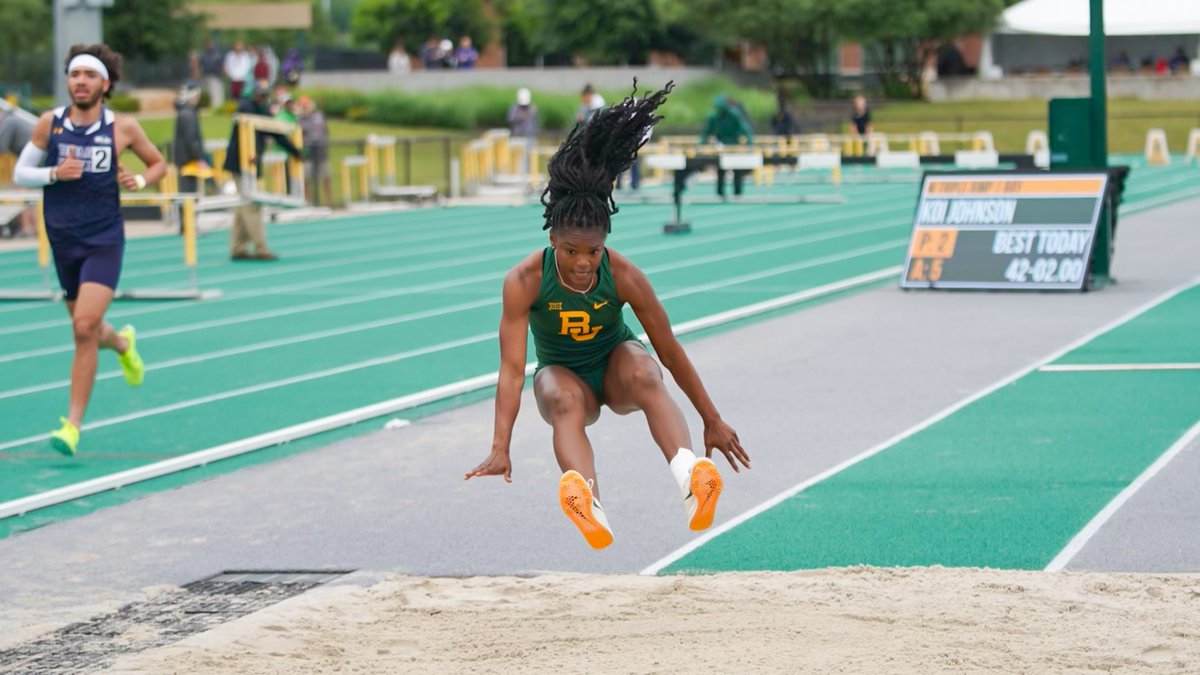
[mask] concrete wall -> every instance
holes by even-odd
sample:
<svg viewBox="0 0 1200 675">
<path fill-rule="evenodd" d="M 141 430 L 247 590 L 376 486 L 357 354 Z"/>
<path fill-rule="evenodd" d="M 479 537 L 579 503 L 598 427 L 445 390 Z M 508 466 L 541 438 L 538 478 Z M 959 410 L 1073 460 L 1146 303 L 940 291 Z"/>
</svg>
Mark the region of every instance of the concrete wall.
<svg viewBox="0 0 1200 675">
<path fill-rule="evenodd" d="M 997 100 L 1008 99 L 1046 99 L 1062 97 L 1086 97 L 1090 95 L 1090 78 L 1086 75 L 1063 75 L 1057 76 L 1007 77 L 994 80 L 986 80 L 973 77 L 965 78 L 949 78 L 931 82 L 928 88 L 928 99 L 935 101 L 949 101 L 983 99 Z M 1161 77 L 1148 75 L 1142 76 L 1118 76 L 1110 75 L 1107 80 L 1107 93 L 1110 98 L 1135 98 L 1145 100 L 1200 100 L 1200 77 L 1188 76 Z"/>
<path fill-rule="evenodd" d="M 671 80 L 681 85 L 719 75 L 722 71 L 706 67 L 671 67 L 632 66 L 605 68 L 524 68 L 417 71 L 400 75 L 394 75 L 381 71 L 340 71 L 304 73 L 303 85 L 307 87 L 345 88 L 366 91 L 390 89 L 418 92 L 439 91 L 477 85 L 504 87 L 515 89 L 522 87 L 545 91 L 579 92 L 587 82 L 599 89 L 629 90 L 635 75 L 639 80 L 639 86 L 660 86 Z"/>
</svg>

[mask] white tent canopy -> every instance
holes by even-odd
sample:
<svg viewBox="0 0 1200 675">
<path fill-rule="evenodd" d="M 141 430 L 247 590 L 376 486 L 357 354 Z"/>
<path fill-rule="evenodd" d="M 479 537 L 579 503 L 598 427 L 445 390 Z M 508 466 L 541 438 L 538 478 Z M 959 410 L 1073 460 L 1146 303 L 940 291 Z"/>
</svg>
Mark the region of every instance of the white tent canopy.
<svg viewBox="0 0 1200 675">
<path fill-rule="evenodd" d="M 1104 32 L 1110 36 L 1186 35 L 1200 33 L 1200 0 L 1104 0 Z M 996 33 L 1007 34 L 1033 34 L 1067 36 L 1085 36 L 1090 34 L 1090 0 L 1024 0 L 1003 12 Z"/>
</svg>

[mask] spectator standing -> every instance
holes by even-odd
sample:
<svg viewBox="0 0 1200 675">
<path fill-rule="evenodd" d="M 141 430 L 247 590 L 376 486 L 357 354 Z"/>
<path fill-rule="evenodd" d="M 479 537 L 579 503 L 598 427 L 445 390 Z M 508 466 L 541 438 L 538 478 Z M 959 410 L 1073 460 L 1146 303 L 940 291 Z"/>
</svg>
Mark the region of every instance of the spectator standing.
<svg viewBox="0 0 1200 675">
<path fill-rule="evenodd" d="M 254 57 L 245 47 L 243 42 L 236 41 L 232 50 L 226 54 L 223 65 L 225 76 L 229 79 L 231 97 L 236 100 L 241 98 L 246 91 L 247 82 L 252 82 L 254 66 Z"/>
<path fill-rule="evenodd" d="M 580 103 L 575 120 L 578 123 L 586 122 L 590 120 L 598 110 L 603 109 L 606 105 L 604 98 L 596 91 L 591 84 L 586 84 L 581 93 Z"/>
<path fill-rule="evenodd" d="M 1179 46 L 1175 51 L 1168 63 L 1171 74 L 1176 74 L 1182 71 L 1186 71 L 1189 67 L 1190 62 L 1182 46 Z"/>
<path fill-rule="evenodd" d="M 865 97 L 861 95 L 858 95 L 853 98 L 853 105 L 851 113 L 851 120 L 853 127 L 853 131 L 856 137 L 862 143 L 865 153 L 868 148 L 868 139 L 873 130 L 871 116 Z"/>
<path fill-rule="evenodd" d="M 283 75 L 283 82 L 290 87 L 296 87 L 299 85 L 301 76 L 304 68 L 304 61 L 298 48 L 290 48 L 286 54 L 283 62 L 280 67 Z"/>
<path fill-rule="evenodd" d="M 332 205 L 332 197 L 331 176 L 329 168 L 329 135 L 327 123 L 323 112 L 317 108 L 312 98 L 308 96 L 301 96 L 299 100 L 299 115 L 298 122 L 302 130 L 304 148 L 307 198 L 315 205 L 325 204 Z M 324 202 L 321 201 L 321 190 L 324 190 Z"/>
<path fill-rule="evenodd" d="M 245 194 L 247 202 L 236 209 L 231 234 L 231 259 L 236 261 L 245 260 L 275 261 L 279 257 L 267 247 L 265 226 L 262 216 L 262 205 L 254 201 L 254 194 Z M 251 96 L 243 99 L 239 105 L 237 113 L 271 115 L 269 98 L 271 93 L 268 83 L 264 80 L 256 83 L 251 91 Z M 302 153 L 282 134 L 260 132 L 255 134 L 255 146 L 254 156 L 258 166 L 258 173 L 261 174 L 261 163 L 267 139 L 271 139 L 292 157 L 299 157 Z M 225 171 L 240 179 L 241 169 L 241 150 L 235 115 L 233 127 L 224 165 Z M 248 251 L 248 244 L 254 244 L 254 253 Z"/>
<path fill-rule="evenodd" d="M 510 106 L 507 116 L 510 132 L 510 142 L 523 148 L 522 173 L 528 175 L 531 170 L 531 155 L 536 144 L 539 131 L 539 113 L 537 107 L 533 104 L 530 90 L 526 88 L 520 88 L 517 93 L 515 103 Z"/>
<path fill-rule="evenodd" d="M 207 168 L 209 163 L 205 153 L 198 112 L 198 107 L 201 91 L 200 87 L 194 83 L 188 82 L 181 87 L 175 103 L 176 114 L 172 152 L 172 160 L 178 171 L 180 191 L 190 193 L 201 192 L 201 184 L 195 175 L 185 175 L 184 167 L 192 163 L 193 167 Z"/>
<path fill-rule="evenodd" d="M 746 143 L 753 143 L 753 131 L 748 120 L 738 107 L 727 96 L 719 95 L 713 102 L 713 108 L 706 119 L 700 140 L 702 145 L 707 143 L 710 137 L 715 139 L 719 145 L 736 145 L 741 143 L 744 137 Z M 733 186 L 735 195 L 741 195 L 745 176 L 750 170 L 733 169 Z M 725 172 L 718 167 L 716 191 L 719 196 L 725 197 Z"/>
<path fill-rule="evenodd" d="M 791 110 L 790 103 L 786 92 L 781 88 L 777 94 L 777 108 L 770 121 L 773 133 L 778 136 L 784 136 L 790 144 L 792 136 L 797 130 L 796 120 Z"/>
<path fill-rule="evenodd" d="M 421 47 L 419 55 L 424 69 L 437 69 L 443 67 L 439 53 L 439 44 L 436 36 L 429 36 Z"/>
<path fill-rule="evenodd" d="M 404 43 L 402 38 L 397 38 L 389 55 L 388 60 L 388 70 L 393 75 L 409 73 L 412 69 L 410 58 L 405 49 Z"/>
<path fill-rule="evenodd" d="M 458 47 L 454 54 L 454 60 L 458 69 L 473 69 L 478 61 L 479 55 L 477 50 L 473 46 L 472 38 L 468 36 L 461 36 Z"/>
<path fill-rule="evenodd" d="M 202 83 L 209 96 L 209 100 L 211 108 L 219 108 L 224 102 L 224 88 L 221 81 L 224 60 L 219 50 L 212 39 L 207 39 L 204 50 L 200 55 L 200 64 Z"/>
<path fill-rule="evenodd" d="M 263 46 L 254 48 L 254 54 L 255 60 L 252 69 L 252 75 L 255 82 L 265 82 L 269 85 L 274 81 L 271 75 L 271 68 Z"/>
</svg>

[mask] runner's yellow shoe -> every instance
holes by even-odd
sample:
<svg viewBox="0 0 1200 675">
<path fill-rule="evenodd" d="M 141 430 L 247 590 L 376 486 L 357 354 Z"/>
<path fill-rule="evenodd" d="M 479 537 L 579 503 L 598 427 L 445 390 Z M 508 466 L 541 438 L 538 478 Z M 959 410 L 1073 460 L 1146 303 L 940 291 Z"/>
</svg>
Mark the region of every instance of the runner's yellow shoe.
<svg viewBox="0 0 1200 675">
<path fill-rule="evenodd" d="M 690 488 L 691 492 L 684 500 L 689 512 L 689 528 L 694 531 L 704 530 L 711 526 L 714 517 L 718 499 L 723 488 L 723 482 L 715 464 L 708 458 L 702 457 L 697 459 L 691 470 Z"/>
<path fill-rule="evenodd" d="M 144 378 L 144 364 L 136 349 L 136 331 L 132 325 L 126 325 L 117 333 L 127 339 L 128 347 L 125 353 L 118 355 L 125 380 L 131 386 L 140 386 Z"/>
<path fill-rule="evenodd" d="M 586 481 L 577 471 L 569 470 L 561 477 L 559 485 L 560 504 L 565 514 L 579 529 L 590 546 L 595 549 L 605 548 L 613 542 L 613 535 L 604 512 L 598 501 L 593 496 L 591 488 L 592 481 Z"/>
<path fill-rule="evenodd" d="M 55 431 L 50 434 L 52 447 L 58 452 L 66 456 L 71 457 L 75 456 L 80 436 L 80 430 L 66 418 L 59 418 L 62 426 L 59 430 Z"/>
</svg>

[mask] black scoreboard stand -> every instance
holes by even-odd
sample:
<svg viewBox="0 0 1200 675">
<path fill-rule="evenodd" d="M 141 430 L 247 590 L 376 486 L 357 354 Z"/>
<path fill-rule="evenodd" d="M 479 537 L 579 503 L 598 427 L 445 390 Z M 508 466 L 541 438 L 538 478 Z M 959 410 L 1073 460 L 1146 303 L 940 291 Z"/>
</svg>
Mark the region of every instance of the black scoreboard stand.
<svg viewBox="0 0 1200 675">
<path fill-rule="evenodd" d="M 1049 120 L 1050 166 L 1052 170 L 1100 171 L 1108 173 L 1107 188 L 1096 232 L 1096 241 L 1086 287 L 1099 288 L 1113 282 L 1112 269 L 1119 207 L 1123 199 L 1124 186 L 1129 170 L 1128 166 L 1108 166 L 1107 157 L 1096 155 L 1104 152 L 1105 144 L 1098 144 L 1093 137 L 1099 130 L 1094 129 L 1093 98 L 1055 98 L 1049 101 Z"/>
</svg>

